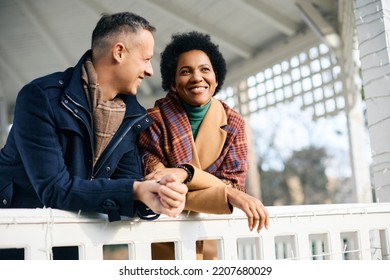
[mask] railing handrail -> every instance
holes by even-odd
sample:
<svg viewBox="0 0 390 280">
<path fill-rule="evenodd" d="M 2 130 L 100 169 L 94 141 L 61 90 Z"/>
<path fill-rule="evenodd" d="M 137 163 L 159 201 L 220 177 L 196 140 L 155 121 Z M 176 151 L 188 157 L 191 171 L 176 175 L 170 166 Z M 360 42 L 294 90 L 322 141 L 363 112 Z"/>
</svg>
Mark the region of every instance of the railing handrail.
<svg viewBox="0 0 390 280">
<path fill-rule="evenodd" d="M 373 213 L 390 213 L 390 203 L 349 203 L 347 204 L 326 204 L 304 205 L 272 206 L 267 207 L 271 219 L 283 217 L 301 217 L 310 216 L 366 214 Z M 81 223 L 92 222 L 90 223 L 102 222 L 106 222 L 107 218 L 105 214 L 83 212 L 67 211 L 50 208 L 21 209 L 7 209 L 0 209 L 0 224 L 27 223 L 34 223 L 47 222 L 47 217 L 54 218 L 56 223 L 66 223 L 68 222 Z M 193 213 L 189 213 L 185 211 L 180 215 L 176 217 L 170 217 L 163 215 L 156 221 L 189 220 L 207 220 L 246 219 L 245 213 L 238 209 L 234 209 L 234 213 L 218 215 L 214 214 Z M 132 218 L 122 217 L 122 221 L 131 221 L 144 222 L 137 218 Z"/>
</svg>

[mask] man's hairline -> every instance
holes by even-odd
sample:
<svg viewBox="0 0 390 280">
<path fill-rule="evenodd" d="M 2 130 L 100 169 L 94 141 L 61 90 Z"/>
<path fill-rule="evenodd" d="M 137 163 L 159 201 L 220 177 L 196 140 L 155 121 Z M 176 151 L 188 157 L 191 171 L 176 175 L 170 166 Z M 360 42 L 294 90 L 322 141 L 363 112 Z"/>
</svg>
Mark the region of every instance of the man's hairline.
<svg viewBox="0 0 390 280">
<path fill-rule="evenodd" d="M 107 51 L 113 47 L 116 43 L 122 42 L 128 50 L 129 52 L 133 48 L 142 43 L 139 39 L 132 40 L 128 38 L 125 38 L 127 34 L 127 37 L 130 33 L 132 37 L 133 38 L 137 38 L 140 33 L 144 30 L 149 32 L 153 35 L 155 29 L 151 29 L 142 27 L 140 26 L 134 31 L 127 29 L 128 30 L 123 30 L 120 32 L 116 32 L 114 36 L 111 34 L 108 35 L 99 39 L 100 43 L 95 46 L 91 46 L 92 53 L 97 52 L 98 52 L 98 50 L 102 51 L 103 53 Z M 107 46 L 103 49 L 103 48 L 98 46 L 104 41 Z M 108 42 L 111 39 L 108 37 L 113 37 L 112 41 L 109 45 Z M 120 40 L 120 37 L 122 37 L 122 40 Z"/>
</svg>

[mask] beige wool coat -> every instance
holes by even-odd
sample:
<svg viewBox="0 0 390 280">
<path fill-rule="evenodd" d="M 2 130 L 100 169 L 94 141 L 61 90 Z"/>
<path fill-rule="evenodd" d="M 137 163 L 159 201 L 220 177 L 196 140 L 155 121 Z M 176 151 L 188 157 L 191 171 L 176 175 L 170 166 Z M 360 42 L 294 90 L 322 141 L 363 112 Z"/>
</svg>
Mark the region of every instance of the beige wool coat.
<svg viewBox="0 0 390 280">
<path fill-rule="evenodd" d="M 233 208 L 228 202 L 226 190 L 229 186 L 220 179 L 204 170 L 217 160 L 223 148 L 226 138 L 226 131 L 220 128 L 227 124 L 227 117 L 224 109 L 220 102 L 212 102 L 208 111 L 199 129 L 196 140 L 192 140 L 193 159 L 191 164 L 194 168 L 194 175 L 192 179 L 188 184 L 189 193 L 187 193 L 185 210 L 203 213 L 220 214 L 228 214 L 232 213 Z M 197 242 L 197 259 L 215 259 L 217 253 L 216 242 L 211 240 L 201 242 Z M 171 243 L 154 243 L 152 253 L 153 259 L 174 259 L 174 249 Z M 157 169 L 165 167 L 161 162 L 154 167 Z"/>
</svg>

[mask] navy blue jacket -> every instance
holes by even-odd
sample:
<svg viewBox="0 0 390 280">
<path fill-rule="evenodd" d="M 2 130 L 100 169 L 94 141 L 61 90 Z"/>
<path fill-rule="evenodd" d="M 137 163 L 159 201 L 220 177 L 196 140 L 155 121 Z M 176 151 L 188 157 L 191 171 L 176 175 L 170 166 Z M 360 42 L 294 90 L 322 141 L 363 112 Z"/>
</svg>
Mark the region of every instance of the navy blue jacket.
<svg viewBox="0 0 390 280">
<path fill-rule="evenodd" d="M 142 217 L 150 214 L 144 204 L 133 200 L 133 182 L 143 177 L 142 161 L 137 144 L 138 134 L 149 126 L 151 122 L 144 109 L 138 102 L 135 96 L 122 96 L 127 107 L 124 119 L 119 129 L 93 168 L 94 141 L 91 110 L 88 104 L 83 90 L 81 78 L 81 67 L 86 58 L 92 54 L 88 50 L 75 67 L 37 79 L 23 87 L 17 96 L 13 125 L 5 146 L 0 152 L 0 208 L 33 208 L 48 207 L 66 210 L 106 213 L 111 221 L 119 220 L 121 215 L 132 217 L 137 214 Z"/>
</svg>

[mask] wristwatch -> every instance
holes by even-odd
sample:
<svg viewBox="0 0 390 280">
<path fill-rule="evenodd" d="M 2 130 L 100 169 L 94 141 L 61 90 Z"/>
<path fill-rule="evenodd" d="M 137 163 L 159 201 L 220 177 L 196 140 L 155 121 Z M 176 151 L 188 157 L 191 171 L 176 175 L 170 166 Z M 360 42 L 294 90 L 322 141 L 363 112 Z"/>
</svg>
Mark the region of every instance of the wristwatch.
<svg viewBox="0 0 390 280">
<path fill-rule="evenodd" d="M 186 184 L 190 182 L 191 182 L 192 179 L 194 174 L 194 169 L 192 165 L 188 164 L 183 164 L 175 166 L 178 168 L 184 169 L 187 173 L 188 174 L 186 179 L 185 179 L 183 183 Z"/>
</svg>

